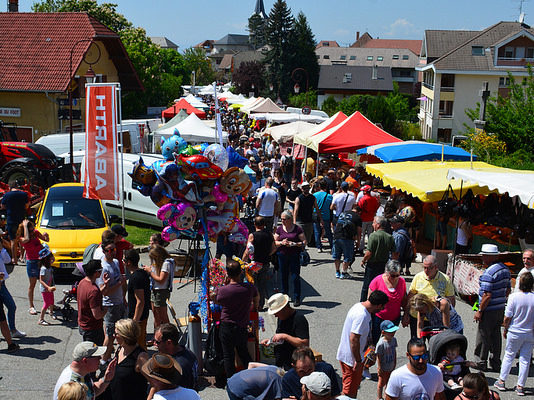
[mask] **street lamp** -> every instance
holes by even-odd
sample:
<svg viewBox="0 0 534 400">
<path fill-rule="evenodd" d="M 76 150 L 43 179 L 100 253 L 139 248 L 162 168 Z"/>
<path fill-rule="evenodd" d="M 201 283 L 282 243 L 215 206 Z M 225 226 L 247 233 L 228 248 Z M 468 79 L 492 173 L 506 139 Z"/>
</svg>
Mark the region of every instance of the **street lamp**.
<svg viewBox="0 0 534 400">
<path fill-rule="evenodd" d="M 306 107 L 308 105 L 308 101 L 309 79 L 309 75 L 307 70 L 299 67 L 300 68 L 296 68 L 292 71 L 291 76 L 292 80 L 296 82 L 294 86 L 294 91 L 297 95 L 300 91 L 300 86 L 299 82 L 303 82 L 303 75 L 305 76 L 306 80 L 306 85 L 305 89 L 306 89 L 305 103 Z"/>
<path fill-rule="evenodd" d="M 73 179 L 75 175 L 74 162 L 73 128 L 72 101 L 72 93 L 74 88 L 73 79 L 73 53 L 76 47 L 79 43 L 86 42 L 90 42 L 95 45 L 98 52 L 97 57 L 91 62 L 86 59 L 86 54 L 84 54 L 83 59 L 90 66 L 85 76 L 88 83 L 94 83 L 96 76 L 92 68 L 92 65 L 96 64 L 99 60 L 101 56 L 101 51 L 98 45 L 92 41 L 94 39 L 80 39 L 75 43 L 71 49 L 70 54 L 69 81 L 68 91 L 69 97 L 69 132 L 70 146 L 69 150 L 70 154 L 70 160 L 71 170 Z"/>
</svg>

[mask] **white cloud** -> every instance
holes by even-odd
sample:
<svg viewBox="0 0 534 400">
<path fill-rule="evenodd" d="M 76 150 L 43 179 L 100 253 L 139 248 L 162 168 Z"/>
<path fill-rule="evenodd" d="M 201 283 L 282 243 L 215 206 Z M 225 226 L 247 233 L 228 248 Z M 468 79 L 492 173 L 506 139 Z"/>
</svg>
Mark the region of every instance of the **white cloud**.
<svg viewBox="0 0 534 400">
<path fill-rule="evenodd" d="M 418 31 L 414 24 L 413 24 L 404 18 L 400 18 L 395 21 L 388 27 L 386 28 L 384 36 L 389 37 L 401 37 L 409 35 L 412 35 Z"/>
</svg>

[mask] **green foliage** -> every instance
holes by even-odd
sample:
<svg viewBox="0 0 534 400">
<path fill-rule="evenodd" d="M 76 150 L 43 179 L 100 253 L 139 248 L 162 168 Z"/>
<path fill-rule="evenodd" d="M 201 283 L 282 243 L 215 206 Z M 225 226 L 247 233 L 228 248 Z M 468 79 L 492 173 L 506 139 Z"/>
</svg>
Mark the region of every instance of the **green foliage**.
<svg viewBox="0 0 534 400">
<path fill-rule="evenodd" d="M 248 19 L 249 42 L 256 50 L 261 47 L 265 44 L 266 40 L 266 21 L 258 14 L 254 14 Z"/>
<path fill-rule="evenodd" d="M 384 96 L 379 95 L 374 97 L 373 101 L 369 105 L 366 116 L 369 120 L 376 124 L 376 123 L 380 123 L 385 131 L 390 132 L 390 133 L 394 131 L 395 125 L 396 120 L 394 112 L 387 102 Z"/>
<path fill-rule="evenodd" d="M 401 120 L 397 120 L 395 124 L 394 130 L 390 133 L 404 140 L 422 140 L 422 136 L 419 124 Z"/>
<path fill-rule="evenodd" d="M 39 2 L 35 2 L 32 6 L 32 12 L 87 12 L 93 17 L 116 33 L 120 33 L 124 30 L 132 27 L 132 23 L 129 21 L 121 14 L 116 11 L 117 4 L 109 3 L 103 3 L 99 5 L 96 0 L 46 0 Z"/>
<path fill-rule="evenodd" d="M 499 155 L 493 160 L 492 164 L 502 167 L 521 170 L 534 170 L 534 156 L 531 152 L 521 149 L 511 154 L 503 154 Z"/>
<path fill-rule="evenodd" d="M 288 104 L 293 107 L 301 108 L 307 105 L 313 108 L 315 108 L 317 104 L 317 95 L 315 90 L 311 90 L 307 93 L 301 93 L 289 96 Z"/>
<path fill-rule="evenodd" d="M 394 91 L 388 94 L 386 98 L 387 103 L 394 114 L 396 119 L 399 120 L 409 121 L 416 120 L 417 108 L 416 106 L 410 107 L 410 96 L 405 94 L 401 94 L 398 89 L 398 82 L 393 82 L 394 86 Z"/>
<path fill-rule="evenodd" d="M 128 233 L 128 241 L 137 246 L 147 246 L 151 235 L 156 233 L 160 233 L 162 229 L 155 229 L 146 225 L 130 222 L 125 225 L 125 227 Z"/>
<path fill-rule="evenodd" d="M 318 87 L 317 86 L 319 75 L 319 67 L 315 51 L 316 44 L 313 33 L 304 14 L 300 12 L 295 20 L 291 39 L 290 43 L 292 48 L 291 52 L 292 56 L 290 62 L 293 69 L 298 68 L 302 68 L 307 71 L 307 76 L 302 76 L 299 83 L 302 89 L 300 90 L 306 90 L 306 79 L 308 79 L 308 90 Z"/>
<path fill-rule="evenodd" d="M 210 61 L 207 57 L 204 49 L 200 48 L 187 48 L 184 53 L 184 62 L 186 71 L 196 71 L 196 85 L 206 85 L 210 84 L 214 81 L 215 77 L 215 73 L 213 69 Z M 184 82 L 191 83 L 189 79 L 184 79 Z"/>
<path fill-rule="evenodd" d="M 328 96 L 324 101 L 322 105 L 322 111 L 324 111 L 330 116 L 334 115 L 338 111 L 338 103 L 334 98 L 333 96 Z"/>
<path fill-rule="evenodd" d="M 258 93 L 265 89 L 265 83 L 264 79 L 265 69 L 263 64 L 257 61 L 248 61 L 240 64 L 239 68 L 233 73 L 232 80 L 236 87 L 237 93 L 241 93 L 247 96 L 251 92 Z M 252 85 L 254 85 L 254 89 L 252 89 Z"/>
</svg>

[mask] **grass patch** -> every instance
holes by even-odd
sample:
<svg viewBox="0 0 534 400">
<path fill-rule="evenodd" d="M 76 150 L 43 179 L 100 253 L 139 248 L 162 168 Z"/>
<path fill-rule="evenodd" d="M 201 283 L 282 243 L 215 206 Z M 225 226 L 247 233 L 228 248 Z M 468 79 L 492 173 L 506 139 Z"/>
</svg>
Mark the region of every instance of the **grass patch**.
<svg viewBox="0 0 534 400">
<path fill-rule="evenodd" d="M 156 230 L 155 228 L 144 225 L 140 225 L 126 224 L 125 227 L 128 233 L 128 237 L 125 239 L 135 245 L 148 246 L 150 236 L 155 233 L 161 233 L 161 230 Z"/>
</svg>

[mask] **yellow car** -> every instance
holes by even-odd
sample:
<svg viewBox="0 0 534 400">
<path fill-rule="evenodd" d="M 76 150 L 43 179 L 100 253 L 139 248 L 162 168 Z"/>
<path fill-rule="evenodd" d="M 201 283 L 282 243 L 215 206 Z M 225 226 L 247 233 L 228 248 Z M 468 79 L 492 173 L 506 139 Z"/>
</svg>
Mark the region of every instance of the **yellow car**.
<svg viewBox="0 0 534 400">
<path fill-rule="evenodd" d="M 50 187 L 46 192 L 44 200 L 37 214 L 36 227 L 41 233 L 48 233 L 50 240 L 48 244 L 55 258 L 54 267 L 71 271 L 75 268 L 77 263 L 82 261 L 85 248 L 89 245 L 95 243 L 100 243 L 102 232 L 110 228 L 108 220 L 100 200 L 83 198 L 83 183 L 61 183 Z"/>
</svg>

